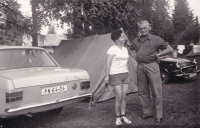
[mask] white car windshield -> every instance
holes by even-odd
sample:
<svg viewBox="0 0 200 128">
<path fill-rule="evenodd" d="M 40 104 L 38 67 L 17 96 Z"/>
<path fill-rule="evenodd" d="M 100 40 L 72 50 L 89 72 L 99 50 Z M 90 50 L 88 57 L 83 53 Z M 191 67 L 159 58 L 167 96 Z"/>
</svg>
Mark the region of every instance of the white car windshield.
<svg viewBox="0 0 200 128">
<path fill-rule="evenodd" d="M 52 67 L 57 66 L 48 55 L 44 50 L 36 49 L 8 49 L 4 50 L 0 50 L 0 70 L 4 70 L 15 69 L 22 68 L 39 67 Z"/>
</svg>

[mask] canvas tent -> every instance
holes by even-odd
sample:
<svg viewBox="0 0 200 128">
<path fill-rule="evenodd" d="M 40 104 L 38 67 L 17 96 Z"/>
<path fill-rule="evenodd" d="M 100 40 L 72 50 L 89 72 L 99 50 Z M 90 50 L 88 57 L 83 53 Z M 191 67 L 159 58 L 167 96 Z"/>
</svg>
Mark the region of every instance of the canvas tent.
<svg viewBox="0 0 200 128">
<path fill-rule="evenodd" d="M 172 48 L 175 50 L 177 50 L 178 56 L 179 57 L 190 57 L 199 56 L 200 54 L 200 44 L 195 44 L 197 45 L 172 45 Z"/>
<path fill-rule="evenodd" d="M 186 56 L 188 57 L 200 55 L 200 40 L 199 40 L 196 45 L 192 45 L 193 48 L 192 49 Z"/>
<path fill-rule="evenodd" d="M 89 74 L 91 83 L 91 87 L 89 91 L 91 93 L 93 93 L 93 102 L 106 100 L 111 98 L 115 96 L 114 95 L 113 90 L 111 86 L 106 86 L 103 80 L 105 76 L 106 56 L 107 49 L 108 50 L 115 43 L 111 40 L 110 35 L 111 34 L 106 34 L 104 35 L 97 35 L 85 38 L 74 40 L 62 40 L 58 47 L 57 47 L 52 55 L 61 67 L 72 68 L 76 68 L 86 70 Z M 130 55 L 129 66 L 130 70 L 131 82 L 129 92 L 136 92 L 137 90 L 137 83 L 136 70 L 137 64 L 135 60 L 134 59 L 134 55 L 131 51 Z"/>
</svg>

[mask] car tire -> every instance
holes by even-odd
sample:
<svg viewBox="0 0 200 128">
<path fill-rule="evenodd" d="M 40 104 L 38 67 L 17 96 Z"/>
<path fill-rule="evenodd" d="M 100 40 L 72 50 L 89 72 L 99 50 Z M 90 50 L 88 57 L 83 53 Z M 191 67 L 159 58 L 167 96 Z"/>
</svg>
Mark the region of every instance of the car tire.
<svg viewBox="0 0 200 128">
<path fill-rule="evenodd" d="M 55 115 L 59 114 L 63 109 L 63 107 L 58 108 L 54 109 L 48 111 L 48 114 Z"/>
<path fill-rule="evenodd" d="M 161 82 L 165 84 L 169 83 L 170 79 L 169 75 L 164 71 L 162 71 L 160 72 Z"/>
</svg>

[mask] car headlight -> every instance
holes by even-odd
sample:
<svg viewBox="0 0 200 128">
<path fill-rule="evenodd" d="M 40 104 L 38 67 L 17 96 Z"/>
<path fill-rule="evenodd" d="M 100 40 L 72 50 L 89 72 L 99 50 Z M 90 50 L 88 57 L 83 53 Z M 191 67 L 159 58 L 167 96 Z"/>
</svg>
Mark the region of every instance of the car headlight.
<svg viewBox="0 0 200 128">
<path fill-rule="evenodd" d="M 177 61 L 176 66 L 178 68 L 182 68 L 182 67 Z"/>
<path fill-rule="evenodd" d="M 193 61 L 196 65 L 197 63 L 196 59 L 195 58 Z"/>
</svg>

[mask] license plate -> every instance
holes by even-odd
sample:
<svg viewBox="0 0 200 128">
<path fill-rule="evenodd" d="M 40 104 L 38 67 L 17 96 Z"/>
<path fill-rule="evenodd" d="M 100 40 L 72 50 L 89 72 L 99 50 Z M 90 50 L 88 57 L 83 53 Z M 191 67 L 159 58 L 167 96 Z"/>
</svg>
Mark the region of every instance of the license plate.
<svg viewBox="0 0 200 128">
<path fill-rule="evenodd" d="M 44 95 L 53 94 L 62 92 L 66 92 L 67 90 L 67 85 L 63 85 L 65 86 L 56 86 L 52 87 L 44 88 L 41 90 L 41 94 Z"/>
<path fill-rule="evenodd" d="M 189 75 L 189 77 L 193 77 L 197 75 L 196 73 L 193 73 Z"/>
</svg>

